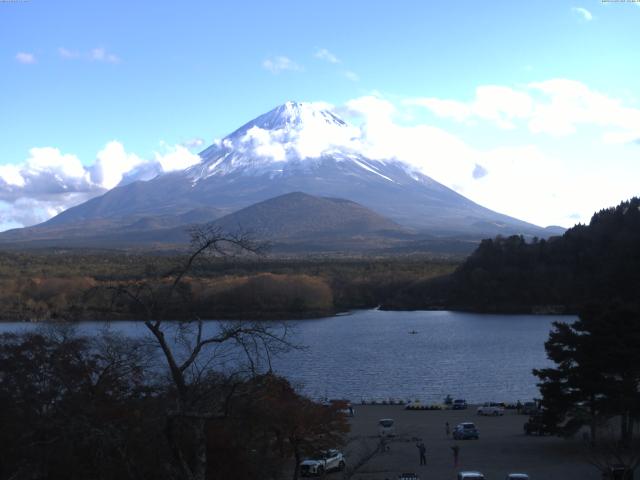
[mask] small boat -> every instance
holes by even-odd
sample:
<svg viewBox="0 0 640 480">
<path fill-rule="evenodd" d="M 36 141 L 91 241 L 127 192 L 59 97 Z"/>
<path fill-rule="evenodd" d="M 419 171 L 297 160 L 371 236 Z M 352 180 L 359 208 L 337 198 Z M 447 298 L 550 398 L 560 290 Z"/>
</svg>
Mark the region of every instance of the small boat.
<svg viewBox="0 0 640 480">
<path fill-rule="evenodd" d="M 415 334 L 419 333 L 415 330 L 411 330 L 410 332 L 409 330 L 409 334 Z"/>
</svg>

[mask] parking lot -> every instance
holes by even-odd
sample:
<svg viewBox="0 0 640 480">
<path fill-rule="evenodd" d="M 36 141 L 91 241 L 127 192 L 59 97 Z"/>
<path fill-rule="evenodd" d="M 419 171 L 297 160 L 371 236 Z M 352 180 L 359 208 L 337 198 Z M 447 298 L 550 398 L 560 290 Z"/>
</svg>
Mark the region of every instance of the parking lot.
<svg viewBox="0 0 640 480">
<path fill-rule="evenodd" d="M 526 436 L 523 432 L 523 425 L 528 417 L 509 410 L 501 417 L 476 416 L 476 407 L 472 406 L 465 410 L 419 411 L 407 411 L 402 406 L 356 405 L 356 415 L 350 419 L 352 427 L 351 439 L 345 450 L 348 465 L 352 468 L 361 459 L 372 454 L 378 445 L 378 419 L 391 418 L 395 420 L 396 436 L 388 441 L 386 450 L 375 454 L 357 472 L 352 479 L 395 480 L 401 472 L 414 472 L 422 479 L 454 479 L 459 470 L 480 470 L 488 480 L 504 479 L 508 473 L 519 472 L 529 473 L 531 479 L 560 480 L 575 478 L 582 480 L 600 480 L 600 473 L 589 464 L 585 446 L 581 440 L 550 437 Z M 446 435 L 445 422 L 449 422 L 452 431 L 459 422 L 474 421 L 480 432 L 479 440 L 455 440 Z M 425 466 L 419 466 L 419 453 L 416 445 L 419 440 L 425 443 L 427 462 Z M 458 466 L 454 467 L 452 446 L 459 446 Z"/>
</svg>

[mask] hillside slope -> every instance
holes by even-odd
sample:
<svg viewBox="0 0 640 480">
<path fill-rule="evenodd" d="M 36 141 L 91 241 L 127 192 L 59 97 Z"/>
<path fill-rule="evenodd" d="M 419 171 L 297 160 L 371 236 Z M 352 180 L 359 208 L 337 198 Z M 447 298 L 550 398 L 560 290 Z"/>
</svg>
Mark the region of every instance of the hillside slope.
<svg viewBox="0 0 640 480">
<path fill-rule="evenodd" d="M 510 312 L 576 312 L 586 304 L 616 302 L 637 304 L 640 300 L 640 198 L 635 198 L 594 214 L 589 225 L 577 225 L 558 237 L 530 242 L 519 236 L 484 240 L 471 256 L 451 275 L 413 285 L 389 303 L 389 307 L 410 308 L 428 308 L 441 307 L 483 311 Z"/>
</svg>

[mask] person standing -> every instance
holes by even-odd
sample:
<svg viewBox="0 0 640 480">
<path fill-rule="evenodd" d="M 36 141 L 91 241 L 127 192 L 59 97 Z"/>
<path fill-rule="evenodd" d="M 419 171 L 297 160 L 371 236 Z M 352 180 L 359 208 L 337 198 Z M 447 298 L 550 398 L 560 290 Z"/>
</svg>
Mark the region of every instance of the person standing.
<svg viewBox="0 0 640 480">
<path fill-rule="evenodd" d="M 453 452 L 454 468 L 456 468 L 458 467 L 459 455 L 459 451 L 460 449 L 458 445 L 453 445 L 451 448 Z"/>
<path fill-rule="evenodd" d="M 426 448 L 423 442 L 417 443 L 417 447 L 419 451 L 420 461 L 420 465 L 426 465 Z"/>
<path fill-rule="evenodd" d="M 450 425 L 448 421 L 446 422 L 445 423 L 445 432 L 447 437 L 449 437 L 450 433 Z"/>
</svg>

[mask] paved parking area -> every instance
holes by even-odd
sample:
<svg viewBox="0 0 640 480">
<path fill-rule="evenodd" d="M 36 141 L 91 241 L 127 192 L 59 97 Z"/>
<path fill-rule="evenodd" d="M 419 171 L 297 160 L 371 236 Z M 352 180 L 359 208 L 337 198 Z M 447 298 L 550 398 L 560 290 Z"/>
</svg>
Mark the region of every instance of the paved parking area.
<svg viewBox="0 0 640 480">
<path fill-rule="evenodd" d="M 345 451 L 349 465 L 353 466 L 358 460 L 376 450 L 379 440 L 377 426 L 377 421 L 382 418 L 394 418 L 396 428 L 396 437 L 388 442 L 388 450 L 374 455 L 352 478 L 362 480 L 396 480 L 401 472 L 413 472 L 418 474 L 421 480 L 438 479 L 454 479 L 459 470 L 480 470 L 488 480 L 504 479 L 509 472 L 527 472 L 532 480 L 564 480 L 569 479 L 600 480 L 600 473 L 589 464 L 586 449 L 581 440 L 552 437 L 524 436 L 523 427 L 527 417 L 508 410 L 503 417 L 491 417 L 477 416 L 475 407 L 471 406 L 466 410 L 424 411 L 406 411 L 403 406 L 356 405 L 356 416 L 350 419 L 352 426 L 351 439 Z M 446 435 L 444 422 L 449 422 L 451 429 L 463 421 L 473 421 L 480 429 L 480 440 L 455 441 Z M 419 466 L 419 453 L 416 447 L 417 439 L 421 439 L 426 447 L 427 466 Z M 452 445 L 459 445 L 459 458 L 458 467 L 454 469 Z M 340 474 L 333 474 L 337 479 Z"/>
</svg>

